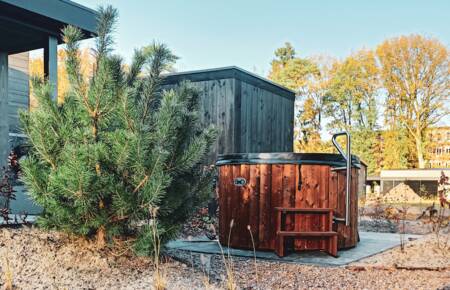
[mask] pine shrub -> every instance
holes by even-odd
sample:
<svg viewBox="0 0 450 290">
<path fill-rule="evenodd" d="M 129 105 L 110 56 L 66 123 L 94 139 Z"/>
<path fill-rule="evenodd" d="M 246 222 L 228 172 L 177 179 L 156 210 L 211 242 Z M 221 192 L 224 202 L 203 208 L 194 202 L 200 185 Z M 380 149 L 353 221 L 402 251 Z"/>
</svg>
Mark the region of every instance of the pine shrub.
<svg viewBox="0 0 450 290">
<path fill-rule="evenodd" d="M 135 52 L 130 66 L 125 66 L 121 58 L 113 54 L 113 36 L 118 12 L 110 7 L 100 9 L 96 42 L 94 72 L 89 79 L 84 78 L 80 67 L 79 50 L 80 30 L 71 26 L 66 27 L 63 32 L 67 55 L 65 62 L 71 88 L 60 104 L 51 99 L 51 87 L 44 79 L 32 78 L 33 92 L 38 101 L 38 108 L 30 112 L 21 112 L 21 121 L 24 133 L 28 136 L 30 152 L 22 164 L 23 177 L 32 198 L 45 210 L 37 222 L 42 226 L 96 239 L 101 248 L 115 237 L 133 237 L 136 253 L 152 255 L 153 241 L 151 228 L 154 223 L 158 224 L 159 238 L 163 243 L 174 236 L 182 223 L 196 206 L 207 197 L 211 188 L 212 173 L 202 163 L 216 137 L 215 129 L 211 127 L 206 128 L 199 123 L 199 95 L 188 82 L 168 90 L 163 90 L 163 72 L 169 70 L 177 58 L 164 44 L 154 43 Z M 156 208 L 157 212 L 156 219 L 152 214 Z"/>
</svg>

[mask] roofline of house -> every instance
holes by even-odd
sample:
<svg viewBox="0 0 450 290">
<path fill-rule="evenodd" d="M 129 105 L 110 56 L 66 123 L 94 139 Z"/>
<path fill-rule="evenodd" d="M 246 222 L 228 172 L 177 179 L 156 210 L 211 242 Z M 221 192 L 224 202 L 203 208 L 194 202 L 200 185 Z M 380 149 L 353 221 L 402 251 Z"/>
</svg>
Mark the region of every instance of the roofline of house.
<svg viewBox="0 0 450 290">
<path fill-rule="evenodd" d="M 45 17 L 50 20 L 59 22 L 65 24 L 69 24 L 80 28 L 89 37 L 96 34 L 98 13 L 94 10 L 69 0 L 36 0 L 28 1 L 6 0 L 0 0 L 0 4 L 3 3 L 29 12 L 35 14 Z"/>
<path fill-rule="evenodd" d="M 266 78 L 260 76 L 245 70 L 236 66 L 226 66 L 228 67 L 223 67 L 208 69 L 197 70 L 169 73 L 164 75 L 166 83 L 170 84 L 184 80 L 196 81 L 200 81 L 229 78 L 234 78 L 248 82 L 255 85 L 261 86 L 271 91 L 282 95 L 291 99 L 295 99 L 295 92 Z"/>
</svg>

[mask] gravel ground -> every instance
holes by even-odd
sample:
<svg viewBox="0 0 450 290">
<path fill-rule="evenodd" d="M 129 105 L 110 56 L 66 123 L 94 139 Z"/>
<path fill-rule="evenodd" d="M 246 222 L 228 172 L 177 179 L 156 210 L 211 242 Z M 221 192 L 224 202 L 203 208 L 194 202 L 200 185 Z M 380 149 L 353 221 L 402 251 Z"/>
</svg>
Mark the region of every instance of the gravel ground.
<svg viewBox="0 0 450 290">
<path fill-rule="evenodd" d="M 109 251 L 98 252 L 92 245 L 79 239 L 71 239 L 59 233 L 24 227 L 16 229 L 0 228 L 0 282 L 4 279 L 6 257 L 10 262 L 15 289 L 152 289 L 153 268 L 149 259 L 126 256 L 116 257 Z M 433 237 L 429 236 L 423 240 L 419 240 L 408 243 L 404 254 L 396 249 L 371 257 L 346 267 L 320 267 L 264 261 L 257 261 L 256 267 L 253 259 L 235 258 L 226 261 L 232 270 L 235 282 L 240 289 L 441 289 L 450 284 L 449 248 L 437 251 L 432 247 Z M 227 277 L 223 257 L 202 255 L 184 252 L 176 255 L 182 262 L 170 260 L 162 265 L 168 282 L 168 289 L 223 289 Z M 397 269 L 396 266 L 405 266 L 440 268 L 440 270 L 411 270 Z"/>
<path fill-rule="evenodd" d="M 116 257 L 110 253 L 100 253 L 90 244 L 79 239 L 70 240 L 64 235 L 54 232 L 48 232 L 24 227 L 17 229 L 0 228 L 0 289 L 3 289 L 6 260 L 8 258 L 13 276 L 14 286 L 18 289 L 151 289 L 153 274 L 152 266 L 149 259 L 125 256 Z M 163 267 L 168 281 L 169 289 L 199 289 L 204 287 L 205 276 L 200 272 L 178 262 L 173 261 L 165 263 Z"/>
<path fill-rule="evenodd" d="M 389 267 L 383 268 L 378 268 L 369 261 L 344 267 L 326 267 L 308 266 L 295 264 L 263 261 L 258 260 L 255 268 L 254 260 L 234 257 L 231 262 L 227 260 L 232 269 L 234 281 L 242 289 L 441 289 L 450 285 L 450 270 L 433 271 L 423 270 L 401 270 Z M 196 268 L 203 268 L 212 281 L 223 281 L 227 275 L 224 265 L 224 259 L 219 256 L 208 256 L 200 254 L 185 253 L 185 262 L 189 264 L 193 262 Z M 177 257 L 182 257 L 182 253 L 177 253 Z"/>
<path fill-rule="evenodd" d="M 399 224 L 392 220 L 386 219 L 375 219 L 371 217 L 364 216 L 359 219 L 359 231 L 375 232 L 396 233 L 399 231 Z M 413 220 L 405 220 L 405 227 L 404 232 L 407 234 L 415 234 L 422 235 L 427 234 L 431 232 L 431 226 L 425 224 L 421 221 Z"/>
</svg>

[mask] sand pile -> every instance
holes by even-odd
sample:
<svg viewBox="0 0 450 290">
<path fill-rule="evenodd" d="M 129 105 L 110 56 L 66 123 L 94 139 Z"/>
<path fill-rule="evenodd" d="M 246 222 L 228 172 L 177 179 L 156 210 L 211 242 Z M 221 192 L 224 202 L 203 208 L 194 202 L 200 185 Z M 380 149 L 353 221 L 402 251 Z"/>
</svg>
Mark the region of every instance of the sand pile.
<svg viewBox="0 0 450 290">
<path fill-rule="evenodd" d="M 398 202 L 400 203 L 405 202 L 412 203 L 421 202 L 422 198 L 418 195 L 407 185 L 403 183 L 400 183 L 385 194 L 382 197 L 384 201 L 389 202 Z"/>
</svg>

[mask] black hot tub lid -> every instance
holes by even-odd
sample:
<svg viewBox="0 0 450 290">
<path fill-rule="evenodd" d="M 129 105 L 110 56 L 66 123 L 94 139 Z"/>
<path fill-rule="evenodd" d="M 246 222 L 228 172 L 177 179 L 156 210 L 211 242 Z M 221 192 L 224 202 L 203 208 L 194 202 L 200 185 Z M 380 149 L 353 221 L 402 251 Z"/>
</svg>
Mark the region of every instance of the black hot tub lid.
<svg viewBox="0 0 450 290">
<path fill-rule="evenodd" d="M 336 167 L 346 167 L 346 161 L 343 156 L 339 154 L 323 153 L 296 153 L 288 152 L 286 153 L 235 153 L 218 155 L 216 165 L 218 166 L 222 165 L 237 164 L 305 164 L 330 165 Z M 361 164 L 360 159 L 356 156 L 352 154 L 352 166 L 360 168 Z"/>
</svg>

